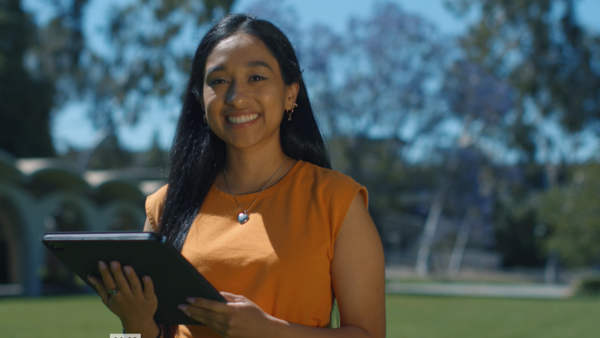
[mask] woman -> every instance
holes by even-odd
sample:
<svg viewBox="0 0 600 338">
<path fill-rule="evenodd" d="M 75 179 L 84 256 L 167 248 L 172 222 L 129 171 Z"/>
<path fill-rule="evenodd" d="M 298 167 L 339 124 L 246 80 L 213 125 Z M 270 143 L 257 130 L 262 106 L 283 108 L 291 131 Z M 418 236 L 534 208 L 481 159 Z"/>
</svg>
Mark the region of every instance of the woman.
<svg viewBox="0 0 600 338">
<path fill-rule="evenodd" d="M 272 24 L 249 15 L 229 15 L 216 24 L 202 40 L 196 52 L 171 155 L 169 183 L 146 200 L 147 221 L 143 230 L 161 232 L 218 289 L 228 302 L 223 303 L 192 297 L 179 309 L 205 326 L 182 325 L 160 328 L 152 319 L 158 305 L 151 281 L 146 275 L 140 280 L 131 267 L 120 268 L 119 262 L 99 263 L 103 281 L 93 280 L 105 304 L 121 319 L 125 333 L 142 333 L 142 337 L 281 337 L 385 337 L 384 262 L 380 239 L 367 210 L 367 190 L 347 176 L 332 170 L 326 148 L 315 120 L 296 56 L 289 40 Z M 338 303 L 341 322 L 340 329 L 329 329 L 334 297 Z M 113 296 L 107 290 L 117 290 Z"/>
</svg>

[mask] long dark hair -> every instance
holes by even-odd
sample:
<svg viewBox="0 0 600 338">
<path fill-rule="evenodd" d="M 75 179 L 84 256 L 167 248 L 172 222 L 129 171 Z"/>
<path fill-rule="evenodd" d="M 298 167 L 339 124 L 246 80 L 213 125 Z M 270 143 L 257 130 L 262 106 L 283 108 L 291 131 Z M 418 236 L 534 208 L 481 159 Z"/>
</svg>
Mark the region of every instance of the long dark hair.
<svg viewBox="0 0 600 338">
<path fill-rule="evenodd" d="M 280 125 L 280 140 L 283 152 L 288 157 L 308 162 L 324 168 L 331 168 L 329 154 L 314 116 L 295 52 L 288 38 L 272 23 L 244 14 L 230 14 L 219 21 L 210 29 L 201 41 L 194 55 L 191 72 L 170 156 L 170 170 L 167 193 L 162 216 L 159 222 L 159 232 L 167 238 L 177 249 L 181 250 L 189 229 L 225 161 L 226 151 L 225 143 L 214 134 L 203 119 L 204 111 L 197 98 L 202 98 L 205 67 L 208 55 L 218 43 L 237 32 L 241 32 L 255 36 L 263 42 L 277 60 L 285 85 L 300 84 L 296 102 L 298 105 L 290 122 L 284 117 Z M 165 329 L 165 337 L 170 337 L 174 331 L 168 325 Z"/>
</svg>

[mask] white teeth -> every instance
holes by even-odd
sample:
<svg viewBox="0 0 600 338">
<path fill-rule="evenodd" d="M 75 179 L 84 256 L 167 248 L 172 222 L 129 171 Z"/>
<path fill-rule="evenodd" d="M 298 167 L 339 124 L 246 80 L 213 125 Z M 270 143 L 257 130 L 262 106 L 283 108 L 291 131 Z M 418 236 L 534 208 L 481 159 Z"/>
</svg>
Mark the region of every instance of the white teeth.
<svg viewBox="0 0 600 338">
<path fill-rule="evenodd" d="M 251 115 L 235 116 L 227 116 L 227 121 L 233 124 L 239 124 L 247 122 L 254 120 L 258 118 L 259 114 L 249 114 Z"/>
</svg>

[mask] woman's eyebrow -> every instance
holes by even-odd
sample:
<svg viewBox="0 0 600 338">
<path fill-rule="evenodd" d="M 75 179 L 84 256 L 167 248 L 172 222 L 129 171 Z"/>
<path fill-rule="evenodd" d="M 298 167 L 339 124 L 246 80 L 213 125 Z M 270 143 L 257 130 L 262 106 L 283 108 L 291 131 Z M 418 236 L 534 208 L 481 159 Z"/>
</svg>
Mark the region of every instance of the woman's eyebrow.
<svg viewBox="0 0 600 338">
<path fill-rule="evenodd" d="M 266 62 L 262 61 L 250 61 L 245 64 L 246 67 L 263 67 L 267 68 L 272 71 L 273 71 L 271 67 Z"/>
<path fill-rule="evenodd" d="M 273 72 L 272 67 L 265 62 L 263 61 L 256 60 L 254 61 L 250 61 L 245 64 L 246 67 L 263 67 L 267 68 Z M 212 73 L 218 71 L 223 71 L 227 68 L 223 65 L 217 65 L 207 69 L 205 77 L 207 77 Z"/>
<path fill-rule="evenodd" d="M 225 67 L 222 65 L 216 65 L 218 66 L 214 66 L 208 69 L 207 68 L 206 75 L 204 76 L 208 77 L 211 73 L 218 71 L 225 70 Z"/>
</svg>

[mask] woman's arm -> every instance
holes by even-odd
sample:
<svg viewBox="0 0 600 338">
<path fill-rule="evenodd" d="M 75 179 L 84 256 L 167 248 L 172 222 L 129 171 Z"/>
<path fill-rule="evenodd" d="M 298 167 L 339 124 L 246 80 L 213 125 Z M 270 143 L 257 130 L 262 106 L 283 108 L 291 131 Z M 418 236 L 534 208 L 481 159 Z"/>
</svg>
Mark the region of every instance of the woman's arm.
<svg viewBox="0 0 600 338">
<path fill-rule="evenodd" d="M 280 321 L 273 337 L 312 337 L 319 338 L 348 337 L 383 338 L 386 334 L 385 299 L 385 265 L 382 245 L 379 235 L 360 194 L 357 193 L 346 215 L 336 241 L 332 263 L 332 279 L 340 313 L 341 325 L 340 329 L 324 329 L 292 324 Z"/>
</svg>

